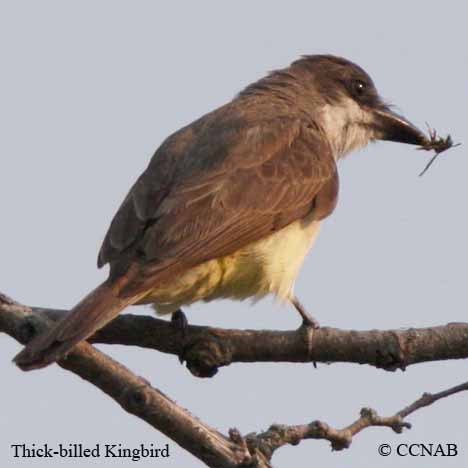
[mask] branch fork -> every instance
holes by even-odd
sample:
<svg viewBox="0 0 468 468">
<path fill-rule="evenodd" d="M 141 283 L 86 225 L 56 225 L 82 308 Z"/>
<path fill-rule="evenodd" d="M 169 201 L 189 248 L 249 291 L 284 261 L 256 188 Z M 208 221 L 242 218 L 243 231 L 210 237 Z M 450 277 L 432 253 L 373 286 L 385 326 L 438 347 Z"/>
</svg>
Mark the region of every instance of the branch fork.
<svg viewBox="0 0 468 468">
<path fill-rule="evenodd" d="M 235 362 L 283 361 L 294 362 L 354 362 L 392 370 L 427 361 L 468 357 L 468 324 L 460 323 L 423 329 L 380 331 L 375 330 L 358 332 L 326 328 L 314 330 L 314 345 L 311 349 L 301 330 L 285 332 L 244 330 L 228 330 L 191 326 L 183 331 L 187 340 L 181 340 L 177 330 L 171 324 L 157 319 L 126 314 L 116 319 L 94 335 L 90 341 L 100 343 L 116 343 L 141 346 L 181 356 L 187 360 L 189 370 L 195 375 L 212 377 L 220 367 Z M 57 365 L 79 376 L 100 389 L 113 399 L 126 411 L 138 417 L 169 437 L 211 468 L 271 468 L 271 459 L 275 451 L 287 444 L 296 445 L 303 440 L 320 439 L 329 441 L 333 451 L 349 448 L 355 435 L 368 427 L 385 426 L 398 433 L 411 428 L 411 424 L 405 420 L 410 414 L 439 400 L 468 389 L 468 382 L 434 394 L 427 393 L 392 416 L 382 417 L 370 408 L 363 408 L 358 419 L 343 429 L 337 429 L 322 421 L 299 425 L 274 424 L 265 432 L 247 434 L 244 438 L 237 429 L 231 429 L 226 436 L 197 418 L 139 376 L 86 342 L 81 342 Z M 64 311 L 26 307 L 0 293 L 0 330 L 24 344 L 63 315 Z"/>
</svg>

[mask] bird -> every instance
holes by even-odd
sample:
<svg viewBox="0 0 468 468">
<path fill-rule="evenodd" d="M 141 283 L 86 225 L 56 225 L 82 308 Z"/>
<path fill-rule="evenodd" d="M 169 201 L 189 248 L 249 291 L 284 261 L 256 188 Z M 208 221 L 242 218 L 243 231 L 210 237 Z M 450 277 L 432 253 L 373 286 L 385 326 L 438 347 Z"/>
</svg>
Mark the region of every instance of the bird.
<svg viewBox="0 0 468 468">
<path fill-rule="evenodd" d="M 178 130 L 163 141 L 152 157 L 147 167 L 131 188 L 111 222 L 98 256 L 98 267 L 109 264 L 109 277 L 85 297 L 65 316 L 44 332 L 34 337 L 13 360 L 23 370 L 43 368 L 65 356 L 78 343 L 86 339 L 114 318 L 130 304 L 152 304 L 158 314 L 176 314 L 182 307 L 201 300 L 261 298 L 269 294 L 292 304 L 302 314 L 304 326 L 318 326 L 294 294 L 294 283 L 304 259 L 317 236 L 321 222 L 335 210 L 339 189 L 337 164 L 345 155 L 378 139 L 414 145 L 428 144 L 425 134 L 408 120 L 394 111 L 380 96 L 370 76 L 361 67 L 347 59 L 332 55 L 303 55 L 284 68 L 273 71 L 240 91 L 231 101 Z"/>
</svg>

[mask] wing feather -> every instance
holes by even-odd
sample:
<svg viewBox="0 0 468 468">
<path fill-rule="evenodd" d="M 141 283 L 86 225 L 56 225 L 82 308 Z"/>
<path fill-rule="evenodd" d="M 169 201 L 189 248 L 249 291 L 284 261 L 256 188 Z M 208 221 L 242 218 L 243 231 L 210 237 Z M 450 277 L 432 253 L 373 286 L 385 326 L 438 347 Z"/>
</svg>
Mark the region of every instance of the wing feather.
<svg viewBox="0 0 468 468">
<path fill-rule="evenodd" d="M 122 295 L 133 294 L 152 288 L 159 281 L 167 279 L 176 272 L 214 258 L 230 254 L 250 243 L 264 237 L 313 212 L 320 218 L 327 216 L 335 207 L 338 189 L 338 179 L 335 162 L 328 144 L 315 129 L 299 119 L 279 118 L 253 124 L 241 119 L 229 125 L 221 119 L 214 118 L 210 125 L 203 121 L 195 123 L 175 135 L 158 150 L 148 168 L 137 181 L 114 218 L 99 255 L 99 264 L 110 262 L 112 271 L 122 272 L 137 261 L 141 271 L 123 291 Z M 189 143 L 177 142 L 186 138 L 189 129 Z"/>
</svg>

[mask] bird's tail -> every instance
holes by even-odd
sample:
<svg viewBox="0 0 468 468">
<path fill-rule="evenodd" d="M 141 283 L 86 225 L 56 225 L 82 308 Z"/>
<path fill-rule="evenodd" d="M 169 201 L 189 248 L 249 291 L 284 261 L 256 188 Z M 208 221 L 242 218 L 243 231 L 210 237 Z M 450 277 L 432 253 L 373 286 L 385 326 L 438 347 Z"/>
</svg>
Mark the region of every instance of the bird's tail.
<svg viewBox="0 0 468 468">
<path fill-rule="evenodd" d="M 120 289 L 116 284 L 106 281 L 97 287 L 75 306 L 71 311 L 48 330 L 34 338 L 20 353 L 15 356 L 14 361 L 22 370 L 29 370 L 43 368 L 61 358 L 79 342 L 87 338 L 114 318 L 128 305 L 134 302 L 134 298 L 121 298 L 118 293 Z"/>
</svg>

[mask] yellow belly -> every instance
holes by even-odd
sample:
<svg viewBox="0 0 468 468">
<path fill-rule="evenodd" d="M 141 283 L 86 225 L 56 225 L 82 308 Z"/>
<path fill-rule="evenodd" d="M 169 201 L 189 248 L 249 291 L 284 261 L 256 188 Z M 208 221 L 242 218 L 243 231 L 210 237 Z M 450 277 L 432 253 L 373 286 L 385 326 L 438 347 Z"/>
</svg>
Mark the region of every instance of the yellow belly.
<svg viewBox="0 0 468 468">
<path fill-rule="evenodd" d="M 155 309 L 158 314 L 172 313 L 180 307 L 200 300 L 209 301 L 221 298 L 229 298 L 239 300 L 250 298 L 257 300 L 272 292 L 281 300 L 290 298 L 293 294 L 294 281 L 306 255 L 319 231 L 319 221 L 307 220 L 298 221 L 265 238 L 250 244 L 231 255 L 208 261 L 193 268 L 180 275 L 169 284 L 156 286 L 140 303 L 153 303 Z"/>
</svg>

